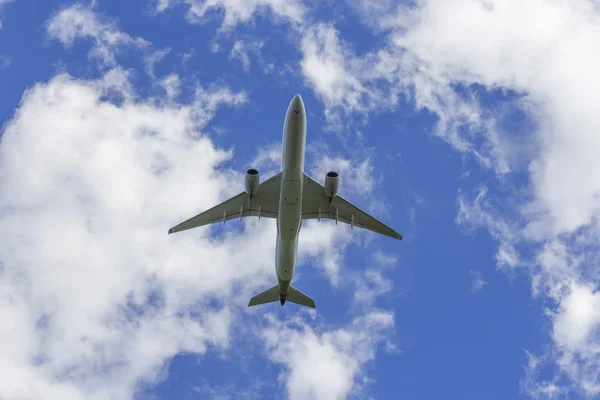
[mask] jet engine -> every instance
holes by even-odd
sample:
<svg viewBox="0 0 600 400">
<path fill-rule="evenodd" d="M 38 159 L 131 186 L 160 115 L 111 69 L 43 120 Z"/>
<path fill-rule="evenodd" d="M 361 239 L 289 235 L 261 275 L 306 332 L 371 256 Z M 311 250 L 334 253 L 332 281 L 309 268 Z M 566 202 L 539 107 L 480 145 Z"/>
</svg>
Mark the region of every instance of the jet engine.
<svg viewBox="0 0 600 400">
<path fill-rule="evenodd" d="M 258 190 L 260 183 L 259 170 L 251 168 L 246 171 L 245 180 L 245 190 L 248 195 L 252 196 L 256 194 Z"/>
<path fill-rule="evenodd" d="M 332 198 L 336 196 L 338 191 L 339 185 L 339 173 L 333 171 L 329 171 L 326 175 L 324 187 L 326 196 L 332 199 Z"/>
</svg>

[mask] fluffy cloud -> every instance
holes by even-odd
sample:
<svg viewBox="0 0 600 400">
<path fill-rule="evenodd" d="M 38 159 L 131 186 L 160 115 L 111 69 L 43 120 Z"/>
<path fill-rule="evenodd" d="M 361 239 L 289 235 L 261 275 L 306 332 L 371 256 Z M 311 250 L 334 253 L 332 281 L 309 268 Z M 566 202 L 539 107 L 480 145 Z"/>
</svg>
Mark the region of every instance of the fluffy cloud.
<svg viewBox="0 0 600 400">
<path fill-rule="evenodd" d="M 157 13 L 161 13 L 168 9 L 171 5 L 172 1 L 170 0 L 156 0 L 155 5 L 155 12 Z"/>
<path fill-rule="evenodd" d="M 349 227 L 344 225 L 337 225 L 333 222 L 329 220 L 322 220 L 320 221 L 310 220 L 303 223 L 302 232 L 299 239 L 299 262 L 305 262 L 310 260 L 320 268 L 324 270 L 333 285 L 336 286 L 339 282 L 339 274 L 341 269 L 344 264 L 344 258 L 343 253 L 339 250 L 346 247 L 353 239 Z"/>
<path fill-rule="evenodd" d="M 553 323 L 552 336 L 556 346 L 555 351 L 556 362 L 562 373 L 572 381 L 577 382 L 583 392 L 589 396 L 597 396 L 600 392 L 599 374 L 600 352 L 598 346 L 598 335 L 600 331 L 600 291 L 592 283 L 574 281 L 570 282 L 562 280 L 560 285 L 564 290 L 558 298 L 559 307 L 553 314 Z M 566 267 L 572 268 L 573 262 Z"/>
<path fill-rule="evenodd" d="M 54 15 L 47 23 L 47 32 L 50 37 L 60 41 L 64 46 L 70 47 L 77 38 L 85 38 L 90 39 L 95 43 L 89 55 L 92 58 L 98 59 L 103 66 L 113 67 L 116 62 L 115 57 L 119 49 L 129 46 L 141 49 L 149 47 L 150 43 L 141 38 L 133 38 L 127 34 L 120 31 L 117 27 L 115 22 L 99 15 L 89 8 L 80 4 L 76 4 L 63 9 Z"/>
<path fill-rule="evenodd" d="M 249 72 L 251 64 L 250 57 L 249 53 L 253 53 L 258 55 L 261 62 L 260 57 L 260 51 L 264 44 L 264 42 L 257 41 L 251 40 L 236 40 L 229 54 L 229 58 L 233 60 L 238 60 L 242 65 L 243 69 L 247 72 Z"/>
<path fill-rule="evenodd" d="M 297 0 L 206 0 L 183 0 L 188 7 L 187 17 L 189 21 L 196 23 L 200 22 L 212 11 L 219 11 L 224 13 L 224 17 L 221 29 L 224 31 L 229 31 L 240 23 L 250 23 L 256 13 L 264 13 L 287 22 L 300 23 L 302 20 L 306 11 L 305 7 L 301 1 Z M 178 1 L 167 0 L 157 0 L 155 7 L 156 12 L 160 13 L 165 11 L 172 6 Z"/>
<path fill-rule="evenodd" d="M 525 368 L 525 376 L 521 381 L 521 387 L 522 391 L 531 397 L 536 399 L 545 398 L 556 398 L 560 395 L 564 395 L 567 392 L 556 383 L 556 377 L 549 381 L 540 381 L 538 377 L 540 373 L 540 369 L 546 366 L 549 357 L 538 357 L 526 351 L 527 360 L 527 364 Z"/>
<path fill-rule="evenodd" d="M 396 266 L 398 261 L 395 257 L 378 252 L 376 252 L 370 260 L 371 265 L 366 266 L 366 269 L 360 268 L 360 272 L 351 274 L 350 278 L 354 280 L 356 288 L 354 292 L 354 300 L 356 305 L 370 307 L 378 297 L 391 292 L 393 287 L 392 281 L 385 276 L 386 270 Z"/>
<path fill-rule="evenodd" d="M 585 285 L 573 284 L 562 302 L 554 324 L 554 335 L 557 342 L 560 345 L 573 350 L 580 350 L 583 346 L 590 345 L 589 341 L 600 326 L 600 293 L 589 285 Z"/>
<path fill-rule="evenodd" d="M 304 74 L 315 90 L 324 100 L 327 107 L 326 112 L 331 118 L 331 108 L 336 107 L 342 107 L 353 110 L 364 108 L 361 101 L 367 90 L 355 75 L 351 65 L 354 59 L 343 46 L 338 37 L 338 33 L 332 25 L 321 24 L 307 28 L 301 43 L 301 49 L 303 53 L 303 58 L 300 65 Z"/>
<path fill-rule="evenodd" d="M 600 326 L 599 295 L 595 283 L 599 272 L 597 263 L 600 256 L 597 247 L 598 233 L 586 229 L 572 239 L 556 238 L 534 246 L 533 258 L 521 256 L 516 248 L 527 242 L 523 227 L 510 220 L 510 215 L 503 212 L 505 208 L 491 202 L 484 187 L 472 200 L 466 200 L 462 194 L 459 199 L 459 212 L 457 222 L 466 227 L 485 227 L 500 243 L 496 258 L 498 267 L 505 268 L 510 273 L 515 268 L 526 268 L 531 274 L 533 296 L 543 296 L 551 301 L 554 311 L 549 312 L 552 327 L 550 336 L 555 346 L 550 353 L 542 356 L 529 355 L 530 359 L 523 382 L 526 391 L 533 397 L 550 397 L 560 394 L 568 394 L 571 390 L 582 391 L 589 395 L 600 393 L 600 372 L 597 367 L 600 357 L 597 332 Z M 550 380 L 539 378 L 541 367 L 552 362 L 558 367 L 558 374 Z"/>
<path fill-rule="evenodd" d="M 376 186 L 376 181 L 373 175 L 373 168 L 371 164 L 371 160 L 367 158 L 361 161 L 355 161 L 340 157 L 332 157 L 327 154 L 320 154 L 320 157 L 315 160 L 314 167 L 311 172 L 314 178 L 320 181 L 323 181 L 327 172 L 332 171 L 338 172 L 343 182 L 340 187 L 340 194 L 347 196 L 351 196 L 355 195 L 364 196 L 371 194 Z"/>
<path fill-rule="evenodd" d="M 266 168 L 274 173 L 281 170 L 282 152 L 282 142 L 276 142 L 260 149 L 255 157 L 252 162 L 252 166 L 260 168 Z"/>
<path fill-rule="evenodd" d="M 208 345 L 227 346 L 231 309 L 246 302 L 247 298 L 234 298 L 233 302 L 212 309 L 204 305 L 209 295 L 222 297 L 241 276 L 249 285 L 242 292 L 249 295 L 264 283 L 272 262 L 274 226 L 249 224 L 252 235 L 230 232 L 227 240 L 209 240 L 209 229 L 192 234 L 167 237 L 166 228 L 225 197 L 231 182 L 215 176 L 216 167 L 230 155 L 214 147 L 209 139 L 197 133 L 217 106 L 233 103 L 237 95 L 223 91 L 200 91 L 193 105 L 159 108 L 148 103 L 129 100 L 135 94 L 121 93 L 124 101 L 119 107 L 104 98 L 113 88 L 114 75 L 124 75 L 115 70 L 102 79 L 85 82 L 61 74 L 45 84 L 38 84 L 27 92 L 13 120 L 6 125 L 0 150 L 0 227 L 11 234 L 0 245 L 0 297 L 3 313 L 1 357 L 13 379 L 2 379 L 0 393 L 8 398 L 24 397 L 97 398 L 130 398 L 138 381 L 155 378 L 168 358 L 182 350 L 203 353 Z M 260 249 L 253 261 L 246 261 L 246 254 Z M 202 309 L 201 318 L 191 316 Z M 243 272 L 234 266 L 244 264 Z"/>
<path fill-rule="evenodd" d="M 533 132 L 536 152 L 527 154 L 534 197 L 530 212 L 531 223 L 527 232 L 532 237 L 544 237 L 574 230 L 589 223 L 598 211 L 597 194 L 600 190 L 594 168 L 596 153 L 592 150 L 600 144 L 595 133 L 600 123 L 594 108 L 599 88 L 593 79 L 594 73 L 590 68 L 600 61 L 598 46 L 598 24 L 600 17 L 597 9 L 591 2 L 583 0 L 570 2 L 542 1 L 527 2 L 511 1 L 495 4 L 466 0 L 449 2 L 435 1 L 421 1 L 412 13 L 398 15 L 398 23 L 405 31 L 394 36 L 394 43 L 406 49 L 418 59 L 420 64 L 429 65 L 438 74 L 443 74 L 454 83 L 481 84 L 490 89 L 503 88 L 526 94 L 522 104 L 536 121 L 538 128 Z M 448 20 L 448 13 L 458 16 Z M 507 131 L 510 139 L 517 139 Z"/>
<path fill-rule="evenodd" d="M 345 328 L 321 331 L 313 328 L 300 320 L 289 321 L 285 324 L 271 317 L 270 326 L 263 331 L 267 353 L 271 359 L 286 366 L 286 372 L 280 376 L 285 383 L 289 398 L 294 399 L 312 398 L 317 399 L 344 399 L 351 393 L 357 394 L 363 388 L 362 375 L 365 364 L 374 358 L 377 345 L 387 340 L 393 328 L 393 315 L 385 312 L 375 311 L 358 318 Z"/>
<path fill-rule="evenodd" d="M 469 199 L 465 193 L 459 191 L 458 202 L 458 213 L 455 221 L 470 232 L 481 227 L 485 227 L 495 239 L 500 242 L 500 246 L 496 255 L 496 263 L 499 268 L 513 268 L 521 265 L 520 256 L 515 247 L 523 238 L 519 224 L 509 219 L 502 218 L 502 214 L 498 212 L 501 205 L 491 200 L 486 186 L 481 186 L 473 198 Z M 510 214 L 503 208 L 501 208 L 505 215 Z"/>
</svg>

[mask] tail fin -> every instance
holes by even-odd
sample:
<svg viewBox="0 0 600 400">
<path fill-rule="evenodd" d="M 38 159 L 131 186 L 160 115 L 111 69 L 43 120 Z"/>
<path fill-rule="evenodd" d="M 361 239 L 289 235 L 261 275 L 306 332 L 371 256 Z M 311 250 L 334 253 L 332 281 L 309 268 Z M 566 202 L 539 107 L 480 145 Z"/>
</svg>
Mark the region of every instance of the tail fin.
<svg viewBox="0 0 600 400">
<path fill-rule="evenodd" d="M 286 300 L 301 305 L 313 308 L 316 308 L 314 300 L 292 286 L 289 286 L 287 294 L 283 296 L 280 295 L 278 285 L 277 285 L 251 298 L 248 307 L 252 306 L 280 301 L 283 306 Z"/>
<path fill-rule="evenodd" d="M 280 299 L 279 286 L 277 285 L 253 297 L 250 301 L 248 307 L 277 301 Z"/>
<path fill-rule="evenodd" d="M 314 300 L 297 289 L 292 286 L 288 287 L 287 299 L 288 301 L 301 305 L 313 308 L 316 308 Z"/>
</svg>

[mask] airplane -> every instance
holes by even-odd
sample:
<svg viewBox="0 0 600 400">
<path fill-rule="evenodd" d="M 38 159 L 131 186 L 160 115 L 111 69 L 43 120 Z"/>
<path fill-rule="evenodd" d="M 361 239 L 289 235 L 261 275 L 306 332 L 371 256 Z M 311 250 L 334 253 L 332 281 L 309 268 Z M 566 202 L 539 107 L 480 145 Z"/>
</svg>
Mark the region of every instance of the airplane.
<svg viewBox="0 0 600 400">
<path fill-rule="evenodd" d="M 304 219 L 329 219 L 365 229 L 397 239 L 402 241 L 402 235 L 346 200 L 337 194 L 340 180 L 338 171 L 328 171 L 323 186 L 304 172 L 304 167 L 306 136 L 306 111 L 302 97 L 297 93 L 289 104 L 284 123 L 283 134 L 281 172 L 261 183 L 258 170 L 254 168 L 247 169 L 245 176 L 245 191 L 169 229 L 169 234 L 207 225 L 245 217 L 271 218 L 277 220 L 276 265 L 277 285 L 251 298 L 248 307 L 279 301 L 283 307 L 286 301 L 316 309 L 314 300 L 290 284 L 296 267 L 299 233 Z"/>
</svg>

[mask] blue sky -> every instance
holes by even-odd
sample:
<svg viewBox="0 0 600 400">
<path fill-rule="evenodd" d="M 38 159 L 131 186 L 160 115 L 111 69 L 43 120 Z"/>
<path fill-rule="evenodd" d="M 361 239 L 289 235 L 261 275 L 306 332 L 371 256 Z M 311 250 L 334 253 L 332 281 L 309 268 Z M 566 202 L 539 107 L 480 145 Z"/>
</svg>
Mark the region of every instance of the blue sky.
<svg viewBox="0 0 600 400">
<path fill-rule="evenodd" d="M 600 391 L 599 197 L 600 187 L 596 158 L 600 145 L 600 121 L 595 110 L 600 90 L 593 66 L 600 62 L 597 28 L 600 16 L 593 2 L 430 0 L 398 3 L 386 0 L 311 2 L 272 0 L 175 0 L 67 2 L 0 1 L 0 120 L 0 228 L 10 233 L 0 246 L 0 369 L 10 373 L 0 383 L 1 398 L 122 399 L 212 398 L 341 399 L 436 399 L 598 398 Z M 401 242 L 326 221 L 303 226 L 295 286 L 315 299 L 317 312 L 289 304 L 246 308 L 248 298 L 274 284 L 275 224 L 269 220 L 235 222 L 167 236 L 167 228 L 243 190 L 244 169 L 257 166 L 263 180 L 278 172 L 283 121 L 290 99 L 300 92 L 308 112 L 306 171 L 320 182 L 330 168 L 341 172 L 341 194 L 404 234 Z"/>
</svg>

